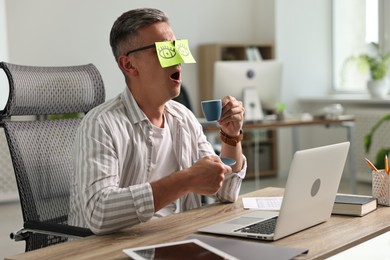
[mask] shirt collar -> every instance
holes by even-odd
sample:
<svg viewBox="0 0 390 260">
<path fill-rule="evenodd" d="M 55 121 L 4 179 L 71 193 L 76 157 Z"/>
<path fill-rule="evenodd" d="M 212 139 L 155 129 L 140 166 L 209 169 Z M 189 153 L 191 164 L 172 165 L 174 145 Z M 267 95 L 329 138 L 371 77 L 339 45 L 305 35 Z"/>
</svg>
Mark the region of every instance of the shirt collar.
<svg viewBox="0 0 390 260">
<path fill-rule="evenodd" d="M 140 108 L 134 98 L 131 92 L 127 86 L 124 91 L 122 93 L 122 98 L 127 111 L 129 116 L 129 120 L 130 120 L 132 124 L 136 124 L 148 119 L 144 113 Z M 177 110 L 173 108 L 171 101 L 170 101 L 165 104 L 165 111 L 180 121 L 182 120 L 182 116 L 179 114 Z"/>
<path fill-rule="evenodd" d="M 148 119 L 147 118 L 146 116 L 143 112 L 138 105 L 128 87 L 126 87 L 124 91 L 122 93 L 122 99 L 123 101 L 129 116 L 129 119 L 132 124 L 136 124 Z"/>
</svg>

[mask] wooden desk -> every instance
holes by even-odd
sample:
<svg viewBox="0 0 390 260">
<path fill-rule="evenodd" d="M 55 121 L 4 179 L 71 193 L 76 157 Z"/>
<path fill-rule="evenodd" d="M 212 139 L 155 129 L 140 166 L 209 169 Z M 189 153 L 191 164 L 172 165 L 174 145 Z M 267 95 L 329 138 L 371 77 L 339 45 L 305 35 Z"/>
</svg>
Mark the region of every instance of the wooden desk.
<svg viewBox="0 0 390 260">
<path fill-rule="evenodd" d="M 289 127 L 292 128 L 293 153 L 299 149 L 299 128 L 307 126 L 323 126 L 328 128 L 333 127 L 344 127 L 347 131 L 347 138 L 350 143 L 350 151 L 354 151 L 354 137 L 353 132 L 355 120 L 353 116 L 344 115 L 337 119 L 325 119 L 301 120 L 290 120 L 273 121 L 251 122 L 245 122 L 243 126 L 243 131 L 254 131 L 264 129 L 276 129 Z M 350 187 L 351 193 L 356 193 L 356 172 L 353 154 L 350 152 L 348 156 Z M 218 124 L 211 122 L 211 123 L 204 120 L 200 120 L 205 133 L 214 132 L 219 130 Z M 260 188 L 259 181 L 260 175 L 258 167 L 258 153 L 253 156 L 254 160 L 253 165 L 255 176 L 255 185 L 256 189 Z M 258 150 L 257 144 L 259 143 L 255 142 L 255 151 Z M 277 156 L 276 152 L 274 152 L 273 157 Z M 273 142 L 276 146 L 276 141 Z"/>
<path fill-rule="evenodd" d="M 190 235 L 196 233 L 199 228 L 220 221 L 249 212 L 243 209 L 241 198 L 236 203 L 228 204 L 215 204 L 199 209 L 177 214 L 143 223 L 114 234 L 102 236 L 93 236 L 52 246 L 6 258 L 9 259 L 128 259 L 121 249 L 175 241 L 184 239 Z M 379 207 L 377 210 L 363 217 L 333 216 L 326 222 L 274 242 L 259 242 L 285 246 L 305 248 L 309 249 L 309 254 L 301 259 L 323 259 L 390 230 L 390 207 Z M 284 193 L 282 188 L 265 188 L 239 197 L 274 196 L 280 196 Z"/>
</svg>

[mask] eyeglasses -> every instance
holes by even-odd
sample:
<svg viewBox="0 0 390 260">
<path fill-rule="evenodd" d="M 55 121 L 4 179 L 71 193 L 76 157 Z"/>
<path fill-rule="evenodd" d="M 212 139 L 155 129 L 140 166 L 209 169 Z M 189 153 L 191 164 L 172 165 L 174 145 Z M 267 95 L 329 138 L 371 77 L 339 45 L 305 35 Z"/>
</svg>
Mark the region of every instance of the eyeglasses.
<svg viewBox="0 0 390 260">
<path fill-rule="evenodd" d="M 126 57 L 127 56 L 132 53 L 148 49 L 153 48 L 156 46 L 156 43 L 153 43 L 153 44 L 145 46 L 132 50 L 131 50 L 126 53 Z M 165 41 L 161 41 L 161 43 L 171 42 L 173 46 L 174 44 L 175 46 L 175 41 L 177 40 L 167 40 Z"/>
<path fill-rule="evenodd" d="M 126 53 L 126 57 L 127 56 L 132 53 L 144 50 L 151 48 L 154 48 L 155 47 L 155 43 L 153 43 L 153 44 L 142 47 L 132 50 L 131 50 Z"/>
<path fill-rule="evenodd" d="M 156 42 L 153 44 L 141 47 L 127 52 L 126 55 L 127 56 L 133 53 L 151 48 L 156 48 L 157 56 L 161 66 L 164 68 L 182 63 L 196 63 L 189 49 L 188 40 L 184 39 L 180 40 L 172 40 Z"/>
</svg>

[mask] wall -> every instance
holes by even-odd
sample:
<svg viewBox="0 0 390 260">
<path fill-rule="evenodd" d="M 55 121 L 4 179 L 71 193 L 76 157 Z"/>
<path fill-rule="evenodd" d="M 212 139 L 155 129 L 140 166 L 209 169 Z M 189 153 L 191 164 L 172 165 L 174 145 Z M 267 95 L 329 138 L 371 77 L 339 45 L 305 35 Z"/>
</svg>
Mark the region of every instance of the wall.
<svg viewBox="0 0 390 260">
<path fill-rule="evenodd" d="M 305 0 L 296 0 L 292 1 L 284 0 L 278 0 L 276 6 L 276 12 L 275 16 L 276 24 L 276 47 L 277 57 L 284 62 L 282 98 L 287 104 L 291 111 L 301 112 L 296 99 L 301 96 L 309 96 L 314 95 L 319 96 L 327 94 L 331 83 L 331 3 L 327 0 L 319 0 L 315 1 Z"/>
<path fill-rule="evenodd" d="M 93 0 L 36 0 L 32 1 L 14 0 L 5 0 L 8 26 L 9 58 L 10 62 L 21 64 L 42 65 L 68 65 L 90 63 L 94 63 L 102 74 L 106 86 L 107 98 L 112 98 L 124 89 L 124 80 L 113 58 L 109 44 L 109 34 L 112 24 L 119 15 L 130 9 L 146 6 L 160 8 L 168 14 L 177 38 L 189 38 L 193 55 L 197 58 L 197 45 L 204 43 L 226 41 L 255 41 L 274 42 L 274 30 L 272 26 L 268 28 L 266 24 L 273 24 L 273 0 L 215 0 L 211 1 L 203 0 L 189 2 L 176 0 L 163 1 L 155 0 L 131 1 L 119 0 L 113 1 Z M 198 102 L 198 74 L 197 65 L 185 64 L 183 68 L 183 82 L 188 86 L 192 102 Z M 262 26 L 253 26 L 260 21 Z M 255 10 L 260 9 L 259 15 Z"/>
<path fill-rule="evenodd" d="M 286 0 L 277 0 L 275 6 L 275 31 L 276 53 L 277 58 L 283 61 L 284 67 L 283 74 L 282 101 L 286 103 L 288 112 L 293 113 L 312 112 L 310 111 L 303 111 L 298 102 L 298 98 L 304 96 L 319 96 L 327 94 L 331 84 L 331 1 L 327 0 L 296 0 L 292 1 Z M 279 131 L 279 166 L 279 170 L 282 175 L 287 175 L 289 168 L 289 164 L 292 158 L 292 138 L 290 129 L 284 129 Z M 312 127 L 301 130 L 304 134 L 300 141 L 300 148 L 307 148 L 322 144 L 326 144 L 333 141 L 332 133 L 327 132 L 319 138 L 315 134 L 318 129 Z"/>
</svg>

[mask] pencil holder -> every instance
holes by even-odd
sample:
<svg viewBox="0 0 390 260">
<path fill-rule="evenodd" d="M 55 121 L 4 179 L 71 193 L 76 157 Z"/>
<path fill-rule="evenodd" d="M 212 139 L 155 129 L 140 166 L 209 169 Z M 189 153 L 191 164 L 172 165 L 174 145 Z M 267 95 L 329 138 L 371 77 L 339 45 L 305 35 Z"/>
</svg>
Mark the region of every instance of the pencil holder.
<svg viewBox="0 0 390 260">
<path fill-rule="evenodd" d="M 373 171 L 372 174 L 372 196 L 377 199 L 379 205 L 390 206 L 390 189 L 389 174 L 385 173 L 385 171 L 381 170 L 379 171 Z"/>
</svg>

